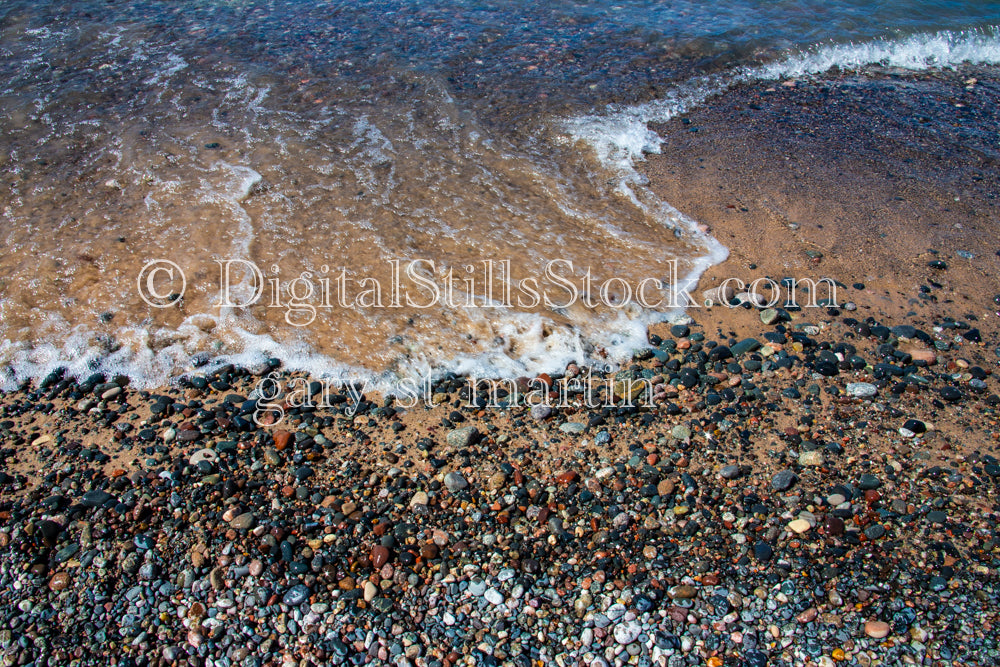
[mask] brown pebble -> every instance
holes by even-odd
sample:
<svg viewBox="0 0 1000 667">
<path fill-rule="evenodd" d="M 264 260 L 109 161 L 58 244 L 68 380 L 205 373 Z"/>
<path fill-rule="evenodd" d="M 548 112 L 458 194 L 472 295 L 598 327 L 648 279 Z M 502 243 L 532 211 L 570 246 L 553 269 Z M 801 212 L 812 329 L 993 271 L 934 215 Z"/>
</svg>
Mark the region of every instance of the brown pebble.
<svg viewBox="0 0 1000 667">
<path fill-rule="evenodd" d="M 865 632 L 869 637 L 877 639 L 885 638 L 890 633 L 890 627 L 888 623 L 881 621 L 873 620 L 865 622 Z"/>
<path fill-rule="evenodd" d="M 668 593 L 672 599 L 691 599 L 697 596 L 697 590 L 694 586 L 686 585 L 678 585 L 671 588 Z"/>
<path fill-rule="evenodd" d="M 580 477 L 576 471 L 569 470 L 562 473 L 557 476 L 557 482 L 561 484 L 567 485 L 576 481 Z"/>
<path fill-rule="evenodd" d="M 844 523 L 843 519 L 829 515 L 827 515 L 824 520 L 824 530 L 826 535 L 831 536 L 838 536 L 843 534 L 844 530 Z"/>
<path fill-rule="evenodd" d="M 58 572 L 49 580 L 49 589 L 56 592 L 63 590 L 69 586 L 70 580 L 69 575 L 65 572 Z"/>
<path fill-rule="evenodd" d="M 371 552 L 370 559 L 374 568 L 379 569 L 389 561 L 390 555 L 389 549 L 381 545 L 376 545 Z"/>
<path fill-rule="evenodd" d="M 292 434 L 283 430 L 279 430 L 274 433 L 275 450 L 282 451 L 287 448 L 292 438 Z"/>
</svg>

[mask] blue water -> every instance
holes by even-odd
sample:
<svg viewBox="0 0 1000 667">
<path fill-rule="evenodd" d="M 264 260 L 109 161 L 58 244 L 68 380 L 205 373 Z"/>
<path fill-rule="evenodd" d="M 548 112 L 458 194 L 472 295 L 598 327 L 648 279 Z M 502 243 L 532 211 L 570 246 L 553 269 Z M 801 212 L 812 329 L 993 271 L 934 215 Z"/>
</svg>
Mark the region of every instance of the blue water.
<svg viewBox="0 0 1000 667">
<path fill-rule="evenodd" d="M 125 39 L 143 40 L 154 51 L 169 45 L 174 52 L 240 63 L 276 74 L 309 74 L 367 79 L 373 85 L 399 67 L 442 76 L 454 92 L 471 100 L 500 104 L 503 108 L 595 104 L 611 99 L 633 101 L 655 96 L 657 88 L 694 72 L 770 60 L 789 50 L 824 44 L 899 38 L 920 33 L 969 30 L 1000 24 L 1000 1 L 867 2 L 860 0 L 744 0 L 713 4 L 693 0 L 597 2 L 415 2 L 411 1 L 311 2 L 185 2 L 6 2 L 0 9 L 4 48 L 4 74 L 18 80 L 25 53 L 24 31 L 49 30 L 54 38 L 37 45 L 54 65 L 63 61 L 69 70 L 84 65 L 98 33 L 117 29 Z"/>
</svg>

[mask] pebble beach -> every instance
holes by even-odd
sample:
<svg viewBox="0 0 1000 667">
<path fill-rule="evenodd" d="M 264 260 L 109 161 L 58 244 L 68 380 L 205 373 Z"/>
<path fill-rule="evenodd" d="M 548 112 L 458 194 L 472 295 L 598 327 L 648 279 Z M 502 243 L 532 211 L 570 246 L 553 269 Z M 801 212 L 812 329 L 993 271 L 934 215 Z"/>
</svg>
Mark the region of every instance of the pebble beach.
<svg viewBox="0 0 1000 667">
<path fill-rule="evenodd" d="M 997 617 L 997 435 L 996 337 L 961 317 L 892 326 L 833 307 L 814 313 L 740 307 L 725 313 L 759 334 L 719 340 L 696 323 L 667 326 L 613 378 L 606 407 L 489 404 L 491 395 L 471 393 L 465 377 L 436 381 L 430 403 L 396 410 L 394 400 L 333 393 L 328 409 L 290 408 L 279 425 L 255 424 L 253 392 L 262 374 L 281 371 L 277 361 L 256 369 L 223 368 L 206 376 L 193 371 L 162 391 L 134 391 L 124 378 L 54 376 L 2 397 L 3 472 L 0 529 L 4 665 L 280 665 L 363 664 L 434 665 L 768 665 L 991 664 L 999 654 L 992 626 Z M 657 399 L 626 405 L 625 378 L 648 378 Z M 573 366 L 552 384 L 589 370 Z M 948 269 L 925 267 L 935 277 Z"/>
</svg>

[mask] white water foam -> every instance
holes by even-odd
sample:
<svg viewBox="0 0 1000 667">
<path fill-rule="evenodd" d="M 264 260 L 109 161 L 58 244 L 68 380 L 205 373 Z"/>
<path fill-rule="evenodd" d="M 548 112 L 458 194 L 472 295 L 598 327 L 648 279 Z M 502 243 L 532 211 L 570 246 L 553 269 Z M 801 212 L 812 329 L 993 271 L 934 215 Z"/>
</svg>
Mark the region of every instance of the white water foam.
<svg viewBox="0 0 1000 667">
<path fill-rule="evenodd" d="M 831 68 L 852 69 L 873 65 L 879 65 L 919 71 L 934 68 L 950 68 L 964 63 L 977 64 L 1000 64 L 1000 27 L 992 26 L 984 29 L 955 32 L 949 31 L 914 35 L 894 40 L 879 40 L 859 44 L 825 45 L 780 61 L 744 71 L 745 78 L 762 80 L 795 77 L 826 72 Z"/>
</svg>

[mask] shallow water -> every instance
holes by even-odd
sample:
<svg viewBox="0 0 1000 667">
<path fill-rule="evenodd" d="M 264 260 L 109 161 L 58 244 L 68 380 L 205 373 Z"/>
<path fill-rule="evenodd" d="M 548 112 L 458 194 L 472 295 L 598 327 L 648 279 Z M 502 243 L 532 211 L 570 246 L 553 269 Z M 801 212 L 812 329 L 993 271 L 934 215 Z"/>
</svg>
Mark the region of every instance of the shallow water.
<svg viewBox="0 0 1000 667">
<path fill-rule="evenodd" d="M 678 314 L 684 298 L 649 281 L 687 287 L 705 267 L 724 258 L 726 249 L 646 188 L 635 164 L 660 144 L 646 124 L 679 114 L 740 82 L 802 75 L 875 63 L 918 69 L 973 62 L 1000 63 L 1000 2 L 839 3 L 799 2 L 734 2 L 721 11 L 696 2 L 500 3 L 487 10 L 474 3 L 133 3 L 126 7 L 97 3 L 6 3 L 0 11 L 2 233 L 5 252 L 0 257 L 0 359 L 6 388 L 62 365 L 74 373 L 121 372 L 152 386 L 208 357 L 244 362 L 277 355 L 289 366 L 337 376 L 393 378 L 449 370 L 510 375 L 558 369 L 571 360 L 619 360 L 643 341 L 646 323 Z M 187 281 L 180 299 L 180 283 L 142 269 L 152 260 L 170 260 Z M 224 293 L 220 263 L 232 261 L 232 289 Z"/>
</svg>

